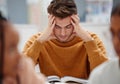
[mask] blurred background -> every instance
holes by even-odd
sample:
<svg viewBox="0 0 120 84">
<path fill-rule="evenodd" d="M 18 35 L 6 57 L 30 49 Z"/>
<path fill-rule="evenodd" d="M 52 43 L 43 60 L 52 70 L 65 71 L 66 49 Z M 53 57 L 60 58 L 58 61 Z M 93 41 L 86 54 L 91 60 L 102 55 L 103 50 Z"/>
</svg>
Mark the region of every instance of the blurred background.
<svg viewBox="0 0 120 84">
<path fill-rule="evenodd" d="M 3 13 L 5 17 L 6 17 L 13 23 L 15 27 L 18 31 L 20 35 L 19 51 L 22 52 L 23 46 L 24 48 L 25 43 L 29 38 L 29 37 L 38 32 L 40 32 L 45 29 L 48 23 L 48 20 L 47 7 L 51 1 L 52 0 L 0 0 L 0 9 Z M 78 10 L 78 14 L 80 18 L 80 22 L 81 26 L 87 30 L 88 30 L 95 33 L 100 37 L 104 44 L 106 48 L 107 52 L 107 56 L 111 58 L 113 58 L 115 57 L 115 53 L 111 42 L 111 38 L 109 30 L 110 14 L 112 7 L 113 6 L 119 2 L 120 2 L 119 0 L 75 0 L 75 1 L 77 5 Z"/>
</svg>

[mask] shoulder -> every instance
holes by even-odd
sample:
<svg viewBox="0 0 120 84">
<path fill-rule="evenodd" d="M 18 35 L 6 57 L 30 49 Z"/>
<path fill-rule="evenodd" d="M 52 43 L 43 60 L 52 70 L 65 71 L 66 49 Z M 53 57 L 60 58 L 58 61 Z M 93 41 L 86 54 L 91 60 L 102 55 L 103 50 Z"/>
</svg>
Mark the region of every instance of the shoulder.
<svg viewBox="0 0 120 84">
<path fill-rule="evenodd" d="M 98 46 L 99 44 L 101 47 L 101 43 L 103 47 L 103 42 L 102 41 L 98 35 L 92 32 L 88 32 L 97 44 Z"/>
<path fill-rule="evenodd" d="M 41 34 L 40 32 L 38 33 L 33 35 L 28 39 L 32 41 L 37 39 Z"/>
<path fill-rule="evenodd" d="M 97 34 L 92 32 L 88 32 L 91 36 L 91 37 L 95 39 L 99 38 Z"/>
<path fill-rule="evenodd" d="M 41 34 L 40 31 L 39 33 L 32 35 L 25 43 L 25 45 L 23 49 L 23 53 L 27 51 L 27 50 L 35 41 Z"/>
<path fill-rule="evenodd" d="M 101 81 L 101 79 L 103 76 L 104 75 L 108 74 L 112 69 L 115 64 L 116 66 L 116 61 L 118 63 L 117 59 L 112 59 L 114 60 L 110 60 L 106 62 L 105 62 L 99 66 L 94 69 L 91 73 L 89 79 L 90 84 L 91 84 L 96 81 L 96 83 L 100 81 Z"/>
</svg>

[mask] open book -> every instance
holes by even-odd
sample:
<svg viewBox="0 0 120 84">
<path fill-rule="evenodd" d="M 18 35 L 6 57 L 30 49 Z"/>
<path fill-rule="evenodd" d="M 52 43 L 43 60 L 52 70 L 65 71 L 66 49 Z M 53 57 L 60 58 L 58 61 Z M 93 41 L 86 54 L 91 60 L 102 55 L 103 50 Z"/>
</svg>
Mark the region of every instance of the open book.
<svg viewBox="0 0 120 84">
<path fill-rule="evenodd" d="M 47 79 L 48 82 L 51 83 L 59 82 L 64 83 L 70 83 L 83 84 L 87 84 L 88 82 L 88 80 L 84 79 L 82 79 L 70 76 L 65 76 L 61 78 L 57 76 L 48 76 Z"/>
</svg>

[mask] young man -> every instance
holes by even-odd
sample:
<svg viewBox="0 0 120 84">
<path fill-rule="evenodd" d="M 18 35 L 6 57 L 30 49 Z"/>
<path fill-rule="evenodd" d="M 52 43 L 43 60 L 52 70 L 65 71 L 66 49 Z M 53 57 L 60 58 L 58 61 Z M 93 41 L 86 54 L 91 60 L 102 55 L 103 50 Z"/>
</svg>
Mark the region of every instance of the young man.
<svg viewBox="0 0 120 84">
<path fill-rule="evenodd" d="M 39 63 L 40 69 L 41 72 L 47 76 L 54 75 L 56 75 L 62 77 L 67 75 L 75 77 L 87 79 L 90 73 L 95 67 L 104 62 L 107 60 L 105 49 L 102 43 L 99 38 L 95 34 L 85 31 L 80 25 L 80 20 L 77 14 L 77 10 L 76 5 L 74 2 L 74 0 L 52 0 L 52 1 L 48 7 L 49 18 L 49 22 L 48 26 L 44 32 L 43 33 L 39 33 L 35 35 L 32 36 L 27 42 L 24 48 L 24 51 L 23 51 L 26 55 L 30 57 L 34 60 L 35 64 Z"/>
<path fill-rule="evenodd" d="M 89 80 L 89 84 L 120 84 L 120 4 L 119 4 L 113 8 L 111 15 L 110 25 L 110 29 L 111 31 L 113 44 L 116 52 L 118 56 L 118 59 L 111 60 L 105 63 L 98 67 L 92 72 Z"/>
<path fill-rule="evenodd" d="M 31 60 L 31 59 L 28 58 L 20 55 L 20 53 L 18 51 L 17 46 L 19 41 L 19 37 L 17 32 L 13 29 L 13 27 L 8 20 L 4 18 L 1 14 L 1 11 L 0 14 L 0 84 L 35 84 L 33 83 L 38 84 L 44 84 L 45 82 L 44 78 L 41 73 L 40 75 L 39 75 L 35 73 L 33 64 Z"/>
</svg>

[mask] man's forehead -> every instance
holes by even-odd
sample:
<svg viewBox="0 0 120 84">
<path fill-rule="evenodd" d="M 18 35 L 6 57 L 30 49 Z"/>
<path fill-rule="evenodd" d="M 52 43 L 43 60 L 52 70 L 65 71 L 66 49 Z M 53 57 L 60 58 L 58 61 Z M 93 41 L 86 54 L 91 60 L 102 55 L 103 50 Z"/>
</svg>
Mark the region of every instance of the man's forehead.
<svg viewBox="0 0 120 84">
<path fill-rule="evenodd" d="M 66 26 L 71 24 L 71 18 L 69 17 L 61 19 L 59 18 L 55 18 L 56 25 L 59 26 Z"/>
<path fill-rule="evenodd" d="M 56 20 L 62 20 L 67 19 L 71 19 L 71 16 L 70 16 L 63 18 L 55 17 Z"/>
<path fill-rule="evenodd" d="M 65 27 L 73 24 L 69 23 L 67 24 L 62 25 L 58 24 L 54 24 L 57 26 L 61 27 Z"/>
</svg>

